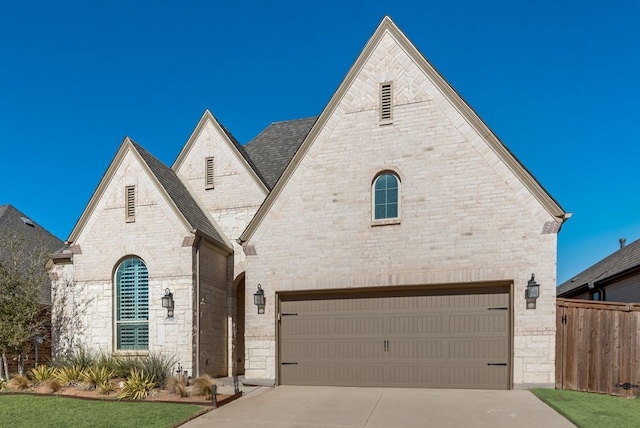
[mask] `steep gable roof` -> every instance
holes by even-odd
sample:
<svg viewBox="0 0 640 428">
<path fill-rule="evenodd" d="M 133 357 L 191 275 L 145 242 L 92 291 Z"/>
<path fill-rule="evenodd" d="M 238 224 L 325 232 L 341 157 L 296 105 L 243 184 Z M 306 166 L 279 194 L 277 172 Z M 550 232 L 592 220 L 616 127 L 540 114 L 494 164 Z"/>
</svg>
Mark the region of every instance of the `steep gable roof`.
<svg viewBox="0 0 640 428">
<path fill-rule="evenodd" d="M 48 253 L 52 253 L 58 250 L 64 246 L 63 241 L 56 237 L 41 226 L 11 205 L 0 206 L 0 235 L 5 234 L 17 234 L 20 238 L 28 251 L 36 250 L 41 248 Z M 43 287 L 39 296 L 39 302 L 43 304 L 50 304 L 50 283 L 47 282 Z M 3 252 L 4 248 L 0 247 L 0 260 L 4 256 Z"/>
<path fill-rule="evenodd" d="M 143 166 L 145 166 L 152 180 L 156 182 L 161 192 L 170 203 L 187 228 L 194 233 L 203 235 L 221 247 L 230 251 L 232 247 L 228 244 L 221 234 L 192 196 L 174 171 L 126 136 L 121 146 L 84 211 L 70 235 L 68 241 L 72 242 L 76 240 L 81 231 L 106 188 L 108 183 L 115 173 L 126 153 L 130 151 L 136 155 Z"/>
<path fill-rule="evenodd" d="M 593 287 L 603 285 L 617 276 L 627 272 L 636 268 L 640 268 L 640 239 L 625 246 L 588 268 L 578 274 L 562 284 L 556 290 L 557 296 L 562 297 L 566 297 Z"/>
<path fill-rule="evenodd" d="M 172 166 L 173 171 L 178 171 L 178 170 L 186 158 L 189 152 L 193 147 L 202 130 L 208 122 L 212 123 L 214 127 L 226 137 L 226 141 L 243 162 L 249 173 L 260 185 L 267 192 L 267 182 L 258 169 L 253 160 L 247 153 L 244 148 L 231 133 L 215 117 L 207 108 L 197 125 Z"/>
<path fill-rule="evenodd" d="M 306 118 L 272 123 L 246 145 L 245 150 L 255 164 L 268 187 L 272 189 L 278 180 L 316 121 L 319 117 Z"/>
<path fill-rule="evenodd" d="M 152 172 L 171 199 L 193 229 L 194 228 L 217 241 L 219 243 L 226 246 L 225 241 L 201 208 L 173 170 L 160 161 L 135 142 L 131 141 L 132 144 L 137 150 Z"/>
<path fill-rule="evenodd" d="M 540 203 L 560 224 L 570 217 L 553 198 L 498 138 L 456 91 L 439 73 L 393 22 L 390 17 L 385 16 L 350 69 L 335 93 L 313 126 L 303 142 L 283 172 L 280 178 L 240 238 L 241 241 L 247 241 L 253 234 L 293 174 L 318 135 L 325 126 L 338 106 L 346 92 L 352 84 L 385 34 L 391 35 L 398 44 L 415 62 L 447 99 L 486 142 L 495 153 Z"/>
</svg>

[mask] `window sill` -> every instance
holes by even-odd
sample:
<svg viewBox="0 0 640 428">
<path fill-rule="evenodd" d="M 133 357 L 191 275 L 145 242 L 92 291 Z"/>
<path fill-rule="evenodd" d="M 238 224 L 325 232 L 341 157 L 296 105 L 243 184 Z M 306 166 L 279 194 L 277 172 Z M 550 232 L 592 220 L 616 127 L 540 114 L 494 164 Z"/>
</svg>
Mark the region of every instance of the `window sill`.
<svg viewBox="0 0 640 428">
<path fill-rule="evenodd" d="M 134 357 L 138 356 L 142 357 L 150 355 L 149 354 L 149 350 L 116 350 L 112 353 L 115 355 L 130 357 Z"/>
<path fill-rule="evenodd" d="M 390 225 L 397 225 L 401 224 L 401 219 L 399 218 L 393 218 L 391 219 L 387 219 L 373 220 L 371 224 L 371 227 L 385 226 Z"/>
</svg>

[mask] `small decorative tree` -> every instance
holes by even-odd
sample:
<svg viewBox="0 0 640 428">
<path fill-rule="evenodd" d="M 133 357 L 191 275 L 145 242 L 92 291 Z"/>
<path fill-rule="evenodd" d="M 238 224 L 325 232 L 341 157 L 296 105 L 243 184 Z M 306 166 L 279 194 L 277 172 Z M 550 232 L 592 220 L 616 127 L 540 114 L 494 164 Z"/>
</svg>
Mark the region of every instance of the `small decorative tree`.
<svg viewBox="0 0 640 428">
<path fill-rule="evenodd" d="M 48 280 L 45 265 L 48 257 L 44 247 L 36 248 L 26 248 L 23 237 L 18 233 L 2 233 L 0 237 L 0 247 L 2 251 L 0 255 L 0 351 L 2 355 L 2 369 L 4 379 L 9 379 L 7 354 L 18 354 L 18 373 L 23 374 L 24 354 L 31 348 L 33 336 L 43 333 L 45 320 L 39 315 L 44 308 L 39 299 L 43 288 Z"/>
</svg>

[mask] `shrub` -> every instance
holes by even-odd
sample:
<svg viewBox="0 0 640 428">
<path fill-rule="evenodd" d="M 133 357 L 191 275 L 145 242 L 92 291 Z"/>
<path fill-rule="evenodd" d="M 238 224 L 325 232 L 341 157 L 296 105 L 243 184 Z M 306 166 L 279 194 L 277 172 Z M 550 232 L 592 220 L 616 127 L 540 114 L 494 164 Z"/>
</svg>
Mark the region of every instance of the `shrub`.
<svg viewBox="0 0 640 428">
<path fill-rule="evenodd" d="M 141 370 L 136 369 L 132 369 L 128 377 L 123 382 L 123 387 L 117 398 L 123 399 L 128 398 L 136 400 L 146 398 L 149 393 L 156 385 L 155 379 L 151 376 L 142 372 Z"/>
<path fill-rule="evenodd" d="M 11 378 L 7 384 L 7 388 L 11 390 L 24 390 L 29 388 L 29 382 L 27 377 L 23 375 L 15 375 L 15 376 Z"/>
<path fill-rule="evenodd" d="M 60 381 L 63 386 L 71 386 L 76 385 L 81 380 L 81 376 L 83 368 L 78 365 L 72 365 L 70 366 L 65 366 L 56 368 L 54 373 L 54 377 Z"/>
<path fill-rule="evenodd" d="M 36 384 L 40 384 L 46 380 L 52 379 L 54 378 L 55 368 L 42 364 L 37 367 L 30 370 L 29 375 Z"/>
<path fill-rule="evenodd" d="M 112 369 L 114 368 L 114 362 L 118 357 L 105 352 L 100 352 L 94 356 L 93 367 L 99 367 L 97 368 L 106 367 Z"/>
<path fill-rule="evenodd" d="M 168 358 L 159 353 L 151 353 L 147 356 L 143 357 L 138 360 L 138 366 L 144 374 L 148 375 L 154 378 L 156 382 L 160 387 L 164 387 L 165 383 L 171 375 L 172 368 L 175 364 L 175 358 Z"/>
<path fill-rule="evenodd" d="M 187 380 L 184 376 L 180 375 L 169 378 L 166 384 L 167 389 L 172 392 L 180 396 L 180 397 L 184 397 L 188 396 L 188 392 L 187 387 L 188 385 Z"/>
<path fill-rule="evenodd" d="M 209 375 L 203 375 L 194 379 L 192 383 L 193 388 L 193 395 L 200 395 L 209 396 L 212 394 L 212 390 L 211 386 L 214 381 Z"/>
<path fill-rule="evenodd" d="M 42 387 L 46 389 L 48 391 L 46 392 L 54 393 L 58 391 L 62 388 L 62 386 L 61 382 L 57 379 L 53 378 L 50 378 L 45 380 L 41 383 Z"/>
<path fill-rule="evenodd" d="M 134 357 L 128 357 L 115 355 L 110 358 L 108 365 L 114 372 L 114 377 L 123 378 L 127 378 L 133 369 L 140 370 L 140 366 L 139 359 Z"/>
<path fill-rule="evenodd" d="M 55 366 L 58 367 L 78 366 L 82 369 L 93 366 L 97 358 L 87 349 L 83 348 L 79 348 L 72 353 L 60 358 L 56 359 Z"/>
<path fill-rule="evenodd" d="M 99 393 L 105 395 L 110 393 L 114 391 L 116 389 L 115 388 L 112 381 L 110 379 L 109 381 L 102 383 L 98 384 L 97 387 Z"/>
<path fill-rule="evenodd" d="M 105 366 L 101 367 L 93 366 L 95 367 L 90 367 L 83 370 L 80 375 L 80 379 L 86 387 L 86 389 L 95 389 L 98 385 L 105 384 L 110 382 L 114 375 L 114 371 Z"/>
</svg>

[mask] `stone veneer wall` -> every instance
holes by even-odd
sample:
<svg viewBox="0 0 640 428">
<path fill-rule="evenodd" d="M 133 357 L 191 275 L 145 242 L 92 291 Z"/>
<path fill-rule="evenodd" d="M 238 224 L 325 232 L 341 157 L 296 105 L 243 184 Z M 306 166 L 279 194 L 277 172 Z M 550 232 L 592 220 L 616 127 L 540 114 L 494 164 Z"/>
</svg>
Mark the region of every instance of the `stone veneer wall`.
<svg viewBox="0 0 640 428">
<path fill-rule="evenodd" d="M 149 273 L 149 352 L 157 352 L 173 358 L 191 374 L 193 370 L 193 289 L 194 279 L 192 246 L 182 244 L 192 239 L 192 235 L 160 192 L 136 157 L 130 151 L 125 156 L 77 239 L 71 246 L 74 252 L 72 269 L 74 283 L 68 300 L 83 309 L 80 315 L 82 328 L 64 334 L 74 335 L 74 342 L 94 351 L 115 352 L 114 277 L 117 266 L 126 256 L 138 256 L 145 262 Z M 128 224 L 125 220 L 125 188 L 129 185 L 136 185 L 136 221 Z M 168 319 L 166 310 L 161 307 L 161 298 L 168 287 L 173 292 L 175 303 L 175 316 Z M 137 354 L 136 351 L 122 354 Z"/>
<path fill-rule="evenodd" d="M 276 292 L 296 290 L 419 285 L 501 280 L 513 281 L 515 285 L 513 308 L 513 381 L 516 389 L 534 385 L 554 385 L 555 346 L 556 234 L 542 234 L 544 222 L 555 220 L 476 132 L 390 35 L 386 33 L 344 96 L 248 244 L 254 245 L 257 255 L 247 257 L 247 291 L 262 283 L 267 299 L 266 314 L 258 316 L 247 297 L 246 336 L 246 378 L 276 379 Z M 376 174 L 384 170 L 396 171 L 401 181 L 401 223 L 378 226 L 371 224 L 371 185 Z M 379 83 L 393 81 L 393 124 L 381 126 L 379 122 L 378 99 Z M 524 288 L 533 272 L 542 287 L 535 311 L 525 309 Z"/>
</svg>

